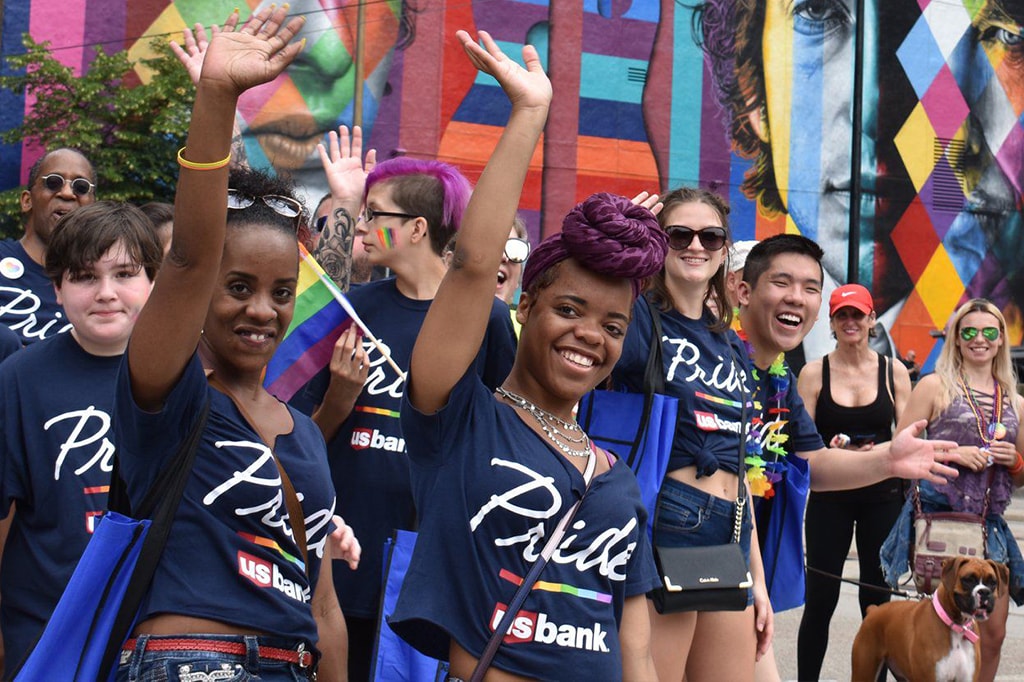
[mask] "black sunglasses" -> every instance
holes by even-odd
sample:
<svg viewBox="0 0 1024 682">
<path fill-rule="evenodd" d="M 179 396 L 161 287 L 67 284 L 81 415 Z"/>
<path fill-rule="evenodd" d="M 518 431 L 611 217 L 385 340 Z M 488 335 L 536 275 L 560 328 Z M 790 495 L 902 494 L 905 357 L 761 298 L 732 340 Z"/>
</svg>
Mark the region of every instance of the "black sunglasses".
<svg viewBox="0 0 1024 682">
<path fill-rule="evenodd" d="M 986 340 L 993 342 L 999 338 L 1000 334 L 1000 328 L 991 326 L 980 329 L 972 326 L 961 327 L 959 334 L 962 340 L 967 341 L 971 341 L 978 335 L 979 331 Z"/>
<path fill-rule="evenodd" d="M 383 211 L 375 210 L 367 206 L 362 213 L 362 220 L 367 223 L 371 222 L 378 217 L 396 217 L 408 219 L 414 219 L 420 216 L 399 212 Z"/>
<path fill-rule="evenodd" d="M 92 192 L 95 185 L 87 179 L 83 177 L 78 177 L 70 180 L 57 173 L 53 173 L 41 177 L 41 179 L 45 188 L 49 191 L 55 193 L 62 191 L 66 184 L 70 184 L 72 192 L 77 196 L 85 196 Z"/>
<path fill-rule="evenodd" d="M 696 235 L 703 248 L 709 251 L 716 251 L 721 249 L 726 245 L 727 231 L 721 227 L 709 227 L 699 230 L 695 230 L 686 226 L 672 225 L 665 228 L 669 241 L 669 247 L 674 250 L 683 250 L 689 247 Z"/>
<path fill-rule="evenodd" d="M 314 223 L 314 233 L 318 234 L 322 233 L 326 226 L 328 219 L 328 215 L 317 217 Z"/>
<path fill-rule="evenodd" d="M 302 212 L 303 208 L 300 202 L 289 197 L 278 195 L 266 195 L 259 197 L 254 197 L 237 190 L 228 188 L 227 208 L 237 210 L 243 210 L 253 205 L 257 198 L 279 215 L 290 218 L 297 218 Z"/>
</svg>

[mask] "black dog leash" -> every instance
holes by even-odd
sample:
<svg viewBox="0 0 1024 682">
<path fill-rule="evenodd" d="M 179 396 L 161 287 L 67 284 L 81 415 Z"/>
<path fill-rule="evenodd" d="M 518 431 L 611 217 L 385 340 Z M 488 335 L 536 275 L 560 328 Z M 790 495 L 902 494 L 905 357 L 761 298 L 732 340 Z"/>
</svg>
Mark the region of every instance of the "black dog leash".
<svg viewBox="0 0 1024 682">
<path fill-rule="evenodd" d="M 923 599 L 925 597 L 917 593 L 912 594 L 906 591 L 870 584 L 864 582 L 843 577 L 806 565 L 805 566 L 806 570 L 843 582 L 896 596 L 907 598 Z"/>
</svg>

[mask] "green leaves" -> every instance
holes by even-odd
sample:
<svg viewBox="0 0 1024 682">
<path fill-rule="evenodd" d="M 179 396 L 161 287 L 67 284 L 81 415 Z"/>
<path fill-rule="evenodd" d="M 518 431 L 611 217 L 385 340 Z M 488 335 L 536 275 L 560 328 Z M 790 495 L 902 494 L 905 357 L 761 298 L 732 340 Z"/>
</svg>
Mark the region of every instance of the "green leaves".
<svg viewBox="0 0 1024 682">
<path fill-rule="evenodd" d="M 108 56 L 99 46 L 87 71 L 77 76 L 53 56 L 48 42 L 37 43 L 27 33 L 23 38 L 25 53 L 8 57 L 8 65 L 21 75 L 0 76 L 0 87 L 36 99 L 21 126 L 0 133 L 0 139 L 10 144 L 29 139 L 45 148 L 72 147 L 82 151 L 98 171 L 97 198 L 141 203 L 154 200 L 172 202 L 177 175 L 176 152 L 184 144 L 195 88 L 165 42 L 153 40 L 150 57 L 133 62 L 125 50 Z M 21 187 L 0 193 L 0 234 L 17 237 L 21 232 L 21 217 L 18 203 Z M 137 69 L 153 76 L 143 84 Z"/>
</svg>

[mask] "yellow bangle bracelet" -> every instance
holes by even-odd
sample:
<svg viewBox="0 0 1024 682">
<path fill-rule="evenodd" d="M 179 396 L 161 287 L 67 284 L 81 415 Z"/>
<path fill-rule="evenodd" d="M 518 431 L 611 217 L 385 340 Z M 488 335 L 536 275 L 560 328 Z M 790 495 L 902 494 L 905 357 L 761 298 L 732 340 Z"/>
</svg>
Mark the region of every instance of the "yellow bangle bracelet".
<svg viewBox="0 0 1024 682">
<path fill-rule="evenodd" d="M 200 171 L 221 169 L 228 165 L 231 159 L 230 152 L 227 157 L 219 161 L 206 163 L 201 163 L 190 161 L 184 158 L 182 154 L 187 147 L 183 147 L 178 151 L 177 160 L 180 166 L 192 170 Z"/>
</svg>

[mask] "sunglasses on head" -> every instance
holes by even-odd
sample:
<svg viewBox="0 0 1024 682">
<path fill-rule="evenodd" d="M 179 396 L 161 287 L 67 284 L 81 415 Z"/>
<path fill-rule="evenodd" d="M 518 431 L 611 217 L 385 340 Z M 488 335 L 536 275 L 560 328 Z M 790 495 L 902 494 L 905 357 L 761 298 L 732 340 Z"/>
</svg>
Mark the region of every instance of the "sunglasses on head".
<svg viewBox="0 0 1024 682">
<path fill-rule="evenodd" d="M 71 179 L 66 179 L 63 175 L 56 173 L 52 173 L 41 177 L 44 187 L 49 191 L 55 193 L 60 192 L 66 184 L 70 184 L 72 192 L 77 196 L 85 196 L 92 192 L 95 185 L 87 179 L 83 177 L 79 177 Z"/>
<path fill-rule="evenodd" d="M 530 253 L 531 249 L 529 242 L 520 238 L 509 238 L 506 243 L 504 250 L 504 257 L 511 263 L 521 263 L 525 262 Z"/>
<path fill-rule="evenodd" d="M 290 218 L 297 218 L 303 212 L 301 203 L 289 197 L 278 195 L 266 195 L 258 197 L 254 197 L 235 189 L 228 189 L 227 208 L 238 210 L 245 209 L 253 205 L 258 198 L 263 203 L 279 215 Z"/>
<path fill-rule="evenodd" d="M 420 216 L 401 212 L 396 212 L 375 210 L 369 207 L 365 207 L 362 213 L 362 218 L 365 223 L 371 222 L 378 217 L 395 217 L 409 219 L 413 219 Z"/>
<path fill-rule="evenodd" d="M 978 335 L 979 330 L 985 339 L 991 342 L 996 341 L 1000 335 L 1000 331 L 998 327 L 985 327 L 980 329 L 972 326 L 968 326 L 960 328 L 960 338 L 965 341 L 971 341 Z"/>
<path fill-rule="evenodd" d="M 672 225 L 665 228 L 669 241 L 669 247 L 674 250 L 684 250 L 690 246 L 695 236 L 699 239 L 701 245 L 708 251 L 716 251 L 722 249 L 726 244 L 727 232 L 723 227 L 709 227 L 699 230 L 695 230 L 685 226 Z"/>
</svg>

